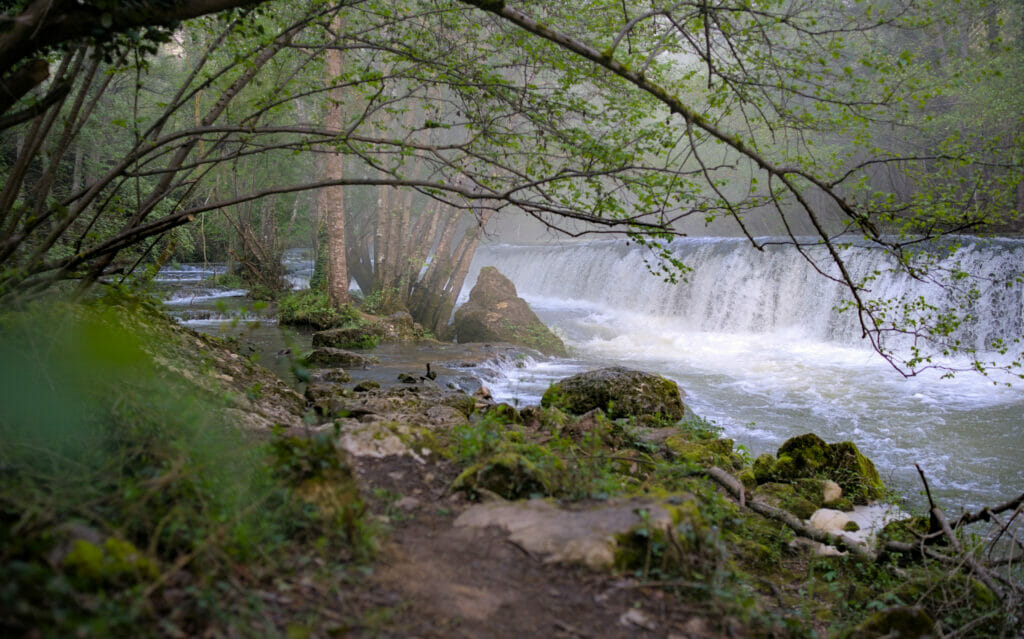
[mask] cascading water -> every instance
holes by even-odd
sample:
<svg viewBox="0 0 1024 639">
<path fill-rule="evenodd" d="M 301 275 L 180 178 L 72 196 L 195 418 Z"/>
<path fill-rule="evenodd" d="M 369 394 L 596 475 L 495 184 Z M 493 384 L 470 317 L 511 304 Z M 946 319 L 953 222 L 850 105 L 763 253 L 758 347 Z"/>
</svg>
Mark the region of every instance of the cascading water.
<svg viewBox="0 0 1024 639">
<path fill-rule="evenodd" d="M 852 439 L 875 460 L 884 476 L 911 497 L 919 492 L 914 462 L 920 463 L 950 506 L 988 504 L 1024 491 L 1024 395 L 1019 388 L 1007 388 L 975 373 L 961 373 L 949 381 L 933 371 L 905 380 L 863 341 L 857 315 L 834 310 L 844 300 L 844 289 L 821 275 L 790 246 L 770 246 L 759 252 L 741 239 L 706 238 L 675 241 L 672 249 L 693 270 L 684 283 L 670 284 L 649 273 L 645 263 L 646 249 L 620 241 L 484 247 L 477 254 L 463 294 L 467 294 L 481 266 L 493 265 L 510 278 L 542 319 L 561 333 L 577 355 L 577 361 L 498 363 L 490 373 L 492 390 L 505 399 L 526 403 L 535 402 L 551 380 L 585 368 L 615 363 L 658 372 L 679 381 L 694 411 L 719 423 L 727 434 L 756 452 L 771 452 L 789 436 L 813 431 L 830 441 Z M 1013 339 L 1024 334 L 1024 305 L 1021 288 L 982 286 L 970 312 L 977 318 L 960 328 L 955 337 L 982 351 L 996 338 Z M 938 306 L 947 303 L 939 286 L 888 272 L 889 263 L 883 253 L 853 246 L 843 251 L 854 278 L 879 272 L 871 287 L 871 297 L 925 297 Z M 967 240 L 944 264 L 974 275 L 1005 280 L 1024 272 L 1024 242 L 1005 240 L 985 242 Z"/>
</svg>

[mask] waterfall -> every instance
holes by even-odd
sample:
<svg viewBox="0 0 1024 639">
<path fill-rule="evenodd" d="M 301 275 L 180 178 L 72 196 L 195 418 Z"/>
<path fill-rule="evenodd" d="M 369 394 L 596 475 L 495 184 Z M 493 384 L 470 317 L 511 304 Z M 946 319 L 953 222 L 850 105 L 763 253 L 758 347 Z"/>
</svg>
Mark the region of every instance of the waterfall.
<svg viewBox="0 0 1024 639">
<path fill-rule="evenodd" d="M 839 313 L 835 309 L 850 297 L 847 288 L 826 278 L 792 246 L 768 244 L 761 252 L 741 238 L 676 239 L 671 245 L 674 254 L 693 270 L 684 281 L 672 285 L 651 273 L 645 260 L 651 257 L 650 250 L 622 240 L 531 245 L 494 245 L 480 250 L 474 268 L 492 264 L 515 283 L 520 295 L 533 302 L 560 300 L 672 319 L 677 329 L 696 332 L 744 334 L 783 333 L 845 346 L 866 346 L 855 311 Z M 1006 284 L 1024 273 L 1024 242 L 1012 240 L 964 240 L 961 247 L 938 263 L 940 269 L 958 268 L 971 275 L 964 283 L 976 284 L 980 293 L 969 309 L 973 317 L 955 336 L 966 345 L 984 352 L 997 337 L 1010 340 L 1024 333 L 1024 284 L 1008 288 Z M 867 298 L 924 298 L 942 310 L 950 307 L 949 295 L 937 284 L 913 279 L 904 272 L 894 272 L 891 256 L 881 250 L 852 246 L 840 252 L 855 280 L 876 272 Z M 822 247 L 806 252 L 825 272 L 836 273 Z M 475 272 L 467 278 L 467 290 L 475 280 Z"/>
<path fill-rule="evenodd" d="M 543 321 L 560 334 L 575 356 L 563 360 L 531 359 L 513 369 L 498 361 L 486 371 L 485 383 L 503 402 L 536 403 L 550 382 L 583 369 L 606 365 L 624 365 L 665 375 L 680 383 L 688 407 L 719 424 L 727 435 L 756 453 L 773 452 L 788 437 L 814 431 L 828 441 L 853 440 L 878 466 L 885 480 L 912 498 L 919 489 L 915 462 L 927 471 L 933 490 L 951 507 L 994 503 L 1016 496 L 1024 483 L 1021 379 L 992 370 L 990 378 L 967 371 L 947 380 L 935 369 L 907 380 L 870 349 L 854 312 L 836 313 L 848 291 L 823 276 L 792 246 L 768 245 L 760 252 L 739 238 L 680 239 L 671 244 L 674 255 L 693 269 L 685 282 L 670 284 L 651 274 L 644 260 L 650 251 L 622 240 L 533 245 L 497 245 L 480 248 L 462 294 L 467 295 L 481 266 L 492 265 L 512 280 Z M 1024 273 L 1024 241 L 1003 239 L 987 241 L 964 239 L 937 264 L 966 274 L 960 283 L 975 284 L 978 293 L 967 308 L 972 317 L 954 334 L 964 345 L 984 351 L 997 337 L 1009 341 L 1024 334 L 1023 284 L 1006 285 Z M 891 259 L 881 251 L 852 245 L 841 252 L 853 279 L 876 273 L 869 296 L 879 298 L 924 298 L 941 309 L 954 303 L 942 287 L 893 271 Z M 954 357 L 936 362 L 965 368 L 971 361 Z M 808 253 L 825 270 L 828 256 L 820 250 Z M 1000 361 L 998 353 L 987 351 L 984 359 Z"/>
</svg>

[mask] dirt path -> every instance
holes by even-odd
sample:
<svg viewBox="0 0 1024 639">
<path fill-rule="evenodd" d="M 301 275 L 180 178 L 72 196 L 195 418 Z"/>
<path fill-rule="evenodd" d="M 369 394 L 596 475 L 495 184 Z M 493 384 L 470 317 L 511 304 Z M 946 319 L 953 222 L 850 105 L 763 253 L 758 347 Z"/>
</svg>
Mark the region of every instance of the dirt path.
<svg viewBox="0 0 1024 639">
<path fill-rule="evenodd" d="M 380 606 L 378 626 L 362 628 L 362 636 L 435 638 L 448 637 L 519 639 L 535 637 L 699 637 L 723 636 L 707 618 L 670 600 L 660 589 L 638 587 L 638 582 L 618 576 L 595 573 L 584 568 L 551 564 L 513 542 L 498 528 L 477 529 L 453 525 L 458 515 L 472 505 L 460 495 L 448 495 L 446 488 L 454 473 L 445 466 L 420 464 L 405 456 L 360 460 L 357 471 L 375 498 L 375 514 L 388 518 L 393 529 L 369 580 L 374 599 Z"/>
</svg>

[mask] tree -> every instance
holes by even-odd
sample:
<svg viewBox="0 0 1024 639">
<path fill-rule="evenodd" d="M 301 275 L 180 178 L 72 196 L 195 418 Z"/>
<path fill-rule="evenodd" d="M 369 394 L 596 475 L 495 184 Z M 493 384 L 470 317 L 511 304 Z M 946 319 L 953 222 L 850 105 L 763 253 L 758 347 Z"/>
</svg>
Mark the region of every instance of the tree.
<svg viewBox="0 0 1024 639">
<path fill-rule="evenodd" d="M 77 98 L 45 104 L 54 89 L 97 60 L 88 47 L 63 45 L 56 74 L 22 128 L 0 207 L 0 300 L 28 297 L 69 276 L 93 281 L 126 267 L 115 260 L 122 251 L 168 232 L 203 212 L 306 190 L 345 187 L 344 198 L 357 197 L 356 188 L 386 188 L 373 225 L 373 279 L 400 283 L 412 308 L 423 308 L 415 289 L 431 271 L 457 276 L 472 235 L 451 242 L 446 259 L 430 258 L 448 227 L 439 217 L 427 258 L 401 234 L 431 228 L 436 206 L 471 212 L 477 219 L 517 210 L 567 233 L 624 232 L 651 249 L 652 269 L 668 279 L 686 274 L 667 242 L 688 223 L 726 220 L 758 247 L 755 229 L 778 229 L 823 275 L 843 283 L 871 345 L 907 374 L 942 363 L 932 358 L 958 349 L 956 327 L 978 286 L 1003 285 L 937 269 L 931 240 L 953 233 L 993 228 L 1021 187 L 1021 97 L 1018 83 L 998 109 L 1008 117 L 977 127 L 966 141 L 948 126 L 975 87 L 962 80 L 1020 44 L 1020 35 L 1007 27 L 1021 10 L 1016 3 L 972 1 L 967 10 L 898 1 L 844 4 L 774 0 L 656 3 L 591 0 L 584 11 L 561 3 L 400 0 L 311 1 L 194 22 L 212 30 L 209 50 L 176 83 L 179 88 L 131 125 L 135 143 L 97 179 L 71 195 L 60 196 L 60 179 L 36 180 L 30 169 L 43 159 L 42 143 L 77 136 L 85 120 Z M 870 280 L 853 277 L 841 249 L 851 239 L 893 255 L 895 268 L 945 285 L 961 306 L 940 307 L 928 301 L 874 299 Z M 239 158 L 258 154 L 273 158 L 345 155 L 345 165 L 314 181 L 268 181 L 231 197 L 213 197 L 208 178 Z M 127 73 L 143 74 L 144 47 L 119 43 L 101 49 Z M 930 47 L 936 30 L 973 54 L 950 73 L 946 50 Z M 367 256 L 358 257 L 368 223 L 348 240 L 349 268 L 359 278 Z M 308 116 L 327 112 L 330 95 L 344 95 L 342 125 Z M 199 90 L 211 100 L 197 123 L 181 116 Z M 345 56 L 337 74 L 322 69 L 327 50 Z M 99 75 L 67 95 L 95 97 Z M 908 358 L 898 352 L 897 337 L 914 340 Z M 1005 43 L 992 48 L 984 36 L 995 29 Z M 45 154 L 56 176 L 62 152 Z M 397 246 L 406 259 L 381 260 Z M 324 76 L 335 78 L 329 87 L 309 83 Z M 107 224 L 99 236 L 90 220 Z M 994 88 L 995 71 L 981 76 Z M 135 100 L 145 99 L 136 81 Z"/>
</svg>

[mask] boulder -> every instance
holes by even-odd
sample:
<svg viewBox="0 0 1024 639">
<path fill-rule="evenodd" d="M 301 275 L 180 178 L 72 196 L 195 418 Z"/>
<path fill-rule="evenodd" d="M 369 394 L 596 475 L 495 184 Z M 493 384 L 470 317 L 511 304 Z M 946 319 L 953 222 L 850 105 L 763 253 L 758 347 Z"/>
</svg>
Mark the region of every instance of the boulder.
<svg viewBox="0 0 1024 639">
<path fill-rule="evenodd" d="M 568 413 L 581 415 L 595 409 L 603 409 L 611 420 L 624 417 L 656 416 L 664 419 L 677 420 L 682 418 L 685 410 L 679 389 L 675 382 L 659 376 L 622 367 L 613 367 L 581 373 L 552 384 L 544 394 L 541 403 L 542 407 L 556 407 Z"/>
<path fill-rule="evenodd" d="M 913 639 L 936 636 L 935 622 L 923 608 L 915 606 L 898 606 L 885 609 L 875 613 L 856 626 L 841 635 L 842 639 L 872 639 L 882 637 L 899 637 L 903 639 Z"/>
<path fill-rule="evenodd" d="M 376 358 L 333 347 L 319 347 L 304 359 L 307 364 L 314 367 L 347 368 L 366 368 L 370 365 L 379 362 Z"/>
<path fill-rule="evenodd" d="M 776 458 L 766 455 L 759 456 L 752 467 L 758 482 L 792 482 L 799 479 L 812 478 L 829 479 L 841 488 L 840 497 L 829 502 L 840 505 L 848 500 L 862 505 L 883 496 L 885 488 L 873 463 L 858 450 L 855 444 L 849 441 L 829 444 L 816 435 L 810 433 L 789 439 L 778 449 Z"/>
<path fill-rule="evenodd" d="M 530 347 L 548 355 L 565 356 L 566 350 L 563 342 L 543 324 L 525 301 L 517 296 L 514 284 L 492 267 L 483 267 L 466 303 L 457 310 L 450 331 L 455 340 L 460 343 L 481 342 L 506 342 Z"/>
<path fill-rule="evenodd" d="M 343 349 L 357 348 L 362 349 L 373 349 L 379 344 L 383 331 L 381 327 L 373 324 L 369 324 L 356 327 L 335 328 L 314 333 L 312 339 L 313 348 L 325 347 Z"/>
</svg>

